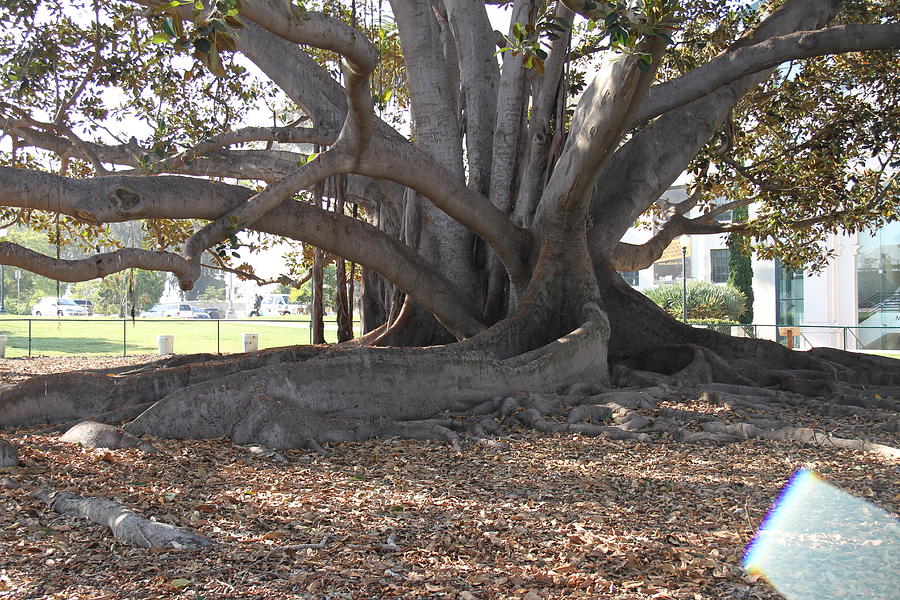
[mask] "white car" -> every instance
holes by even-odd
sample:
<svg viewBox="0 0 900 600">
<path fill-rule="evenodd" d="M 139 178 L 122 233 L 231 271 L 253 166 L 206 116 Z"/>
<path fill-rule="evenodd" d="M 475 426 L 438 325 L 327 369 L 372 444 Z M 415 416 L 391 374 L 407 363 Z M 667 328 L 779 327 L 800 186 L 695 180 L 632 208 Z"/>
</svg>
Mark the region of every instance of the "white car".
<svg viewBox="0 0 900 600">
<path fill-rule="evenodd" d="M 37 316 L 88 316 L 88 310 L 71 299 L 67 298 L 45 297 L 32 307 L 32 315 Z"/>
<path fill-rule="evenodd" d="M 155 304 L 153 307 L 146 311 L 141 312 L 139 317 L 145 318 L 149 318 L 160 317 L 164 316 L 165 309 L 165 305 L 161 304 Z"/>
<path fill-rule="evenodd" d="M 194 312 L 192 308 L 189 304 L 166 304 L 163 313 L 163 317 L 186 318 L 194 318 Z"/>
<path fill-rule="evenodd" d="M 271 294 L 263 297 L 259 310 L 259 316 L 266 316 L 283 315 L 294 314 L 300 314 L 302 311 L 302 305 L 290 303 L 288 294 Z"/>
</svg>

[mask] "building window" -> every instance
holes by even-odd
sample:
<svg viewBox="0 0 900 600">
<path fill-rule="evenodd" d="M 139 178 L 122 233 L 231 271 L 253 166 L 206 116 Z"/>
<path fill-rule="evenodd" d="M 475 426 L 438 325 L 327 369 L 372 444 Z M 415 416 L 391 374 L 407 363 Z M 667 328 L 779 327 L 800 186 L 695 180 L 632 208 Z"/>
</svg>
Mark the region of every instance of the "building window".
<svg viewBox="0 0 900 600">
<path fill-rule="evenodd" d="M 715 217 L 715 220 L 720 223 L 729 223 L 733 222 L 734 218 L 734 210 L 728 210 Z M 715 198 L 714 203 L 715 207 L 719 207 L 731 202 L 731 199 L 723 197 L 720 197 L 716 199 Z"/>
<path fill-rule="evenodd" d="M 729 272 L 729 249 L 710 249 L 711 281 L 715 283 L 727 283 Z"/>
<path fill-rule="evenodd" d="M 900 349 L 900 222 L 892 222 L 874 232 L 862 232 L 858 234 L 859 251 L 857 256 L 858 328 L 855 332 L 858 347 L 876 350 L 889 350 Z"/>
<path fill-rule="evenodd" d="M 618 271 L 620 275 L 627 284 L 633 287 L 637 287 L 639 284 L 639 271 Z"/>
<path fill-rule="evenodd" d="M 779 325 L 799 325 L 803 322 L 804 306 L 804 277 L 802 271 L 795 271 L 784 266 L 778 261 L 776 265 L 776 288 L 778 300 L 776 319 Z"/>
</svg>

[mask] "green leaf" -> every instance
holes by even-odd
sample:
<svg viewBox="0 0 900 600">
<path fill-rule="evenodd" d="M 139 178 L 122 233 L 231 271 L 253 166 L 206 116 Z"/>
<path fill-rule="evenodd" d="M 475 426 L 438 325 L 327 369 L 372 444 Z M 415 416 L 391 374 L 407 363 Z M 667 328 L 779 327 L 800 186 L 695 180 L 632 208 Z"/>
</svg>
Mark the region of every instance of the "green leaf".
<svg viewBox="0 0 900 600">
<path fill-rule="evenodd" d="M 155 33 L 151 39 L 151 43 L 156 44 L 164 44 L 170 42 L 170 37 L 163 33 L 157 32 L 159 33 Z"/>
<path fill-rule="evenodd" d="M 204 54 L 209 53 L 212 48 L 212 44 L 210 40 L 206 38 L 199 38 L 194 41 L 194 45 L 195 49 Z"/>
<path fill-rule="evenodd" d="M 163 31 L 171 38 L 177 37 L 174 27 L 173 21 L 171 17 L 164 19 L 161 26 Z"/>
</svg>

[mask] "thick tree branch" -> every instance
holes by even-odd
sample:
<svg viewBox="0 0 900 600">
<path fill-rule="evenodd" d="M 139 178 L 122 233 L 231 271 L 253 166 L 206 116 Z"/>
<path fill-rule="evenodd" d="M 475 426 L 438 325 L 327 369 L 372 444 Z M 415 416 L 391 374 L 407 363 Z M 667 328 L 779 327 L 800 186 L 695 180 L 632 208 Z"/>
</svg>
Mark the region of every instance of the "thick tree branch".
<svg viewBox="0 0 900 600">
<path fill-rule="evenodd" d="M 353 163 L 352 157 L 332 149 L 300 167 L 282 179 L 272 184 L 237 207 L 219 216 L 198 231 L 186 242 L 184 250 L 185 254 L 194 267 L 194 279 L 200 276 L 200 256 L 208 249 L 234 235 L 239 231 L 252 225 L 272 209 L 293 197 L 297 193 L 330 176 L 350 171 Z"/>
<path fill-rule="evenodd" d="M 243 144 L 262 141 L 284 143 L 302 143 L 322 146 L 332 144 L 337 134 L 314 128 L 288 127 L 247 127 L 215 135 L 173 156 L 153 161 L 154 172 L 171 173 L 188 163 L 226 147 Z"/>
<path fill-rule="evenodd" d="M 706 96 L 666 113 L 638 132 L 620 148 L 604 167 L 595 190 L 591 210 L 595 226 L 589 231 L 590 245 L 595 252 L 604 246 L 609 256 L 632 223 L 664 193 L 708 141 L 743 95 L 770 75 L 770 71 L 763 71 L 727 85 Z M 732 48 L 752 45 L 754 41 L 785 35 L 797 30 L 815 30 L 830 18 L 835 7 L 831 0 L 788 0 L 752 31 L 733 44 Z"/>
<path fill-rule="evenodd" d="M 629 55 L 612 60 L 599 72 L 580 100 L 573 117 L 569 136 L 560 158 L 546 187 L 535 218 L 535 223 L 541 223 L 548 217 L 556 221 L 557 226 L 562 225 L 564 230 L 585 220 L 588 212 L 591 194 L 602 166 L 612 154 L 643 99 L 655 75 L 665 44 L 661 38 L 652 38 L 640 44 L 638 51 L 651 54 L 651 66 L 645 71 L 638 69 L 636 55 Z"/>
<path fill-rule="evenodd" d="M 491 202 L 507 215 L 510 211 L 513 200 L 516 166 L 522 139 L 523 128 L 521 124 L 525 107 L 527 69 L 523 65 L 524 55 L 504 52 L 496 112 L 497 121 L 494 127 L 490 197 Z M 509 35 L 513 35 L 512 30 L 513 26 L 524 26 L 531 21 L 534 2 L 530 0 L 516 0 L 513 6 Z"/>
<path fill-rule="evenodd" d="M 254 179 L 271 182 L 282 178 L 295 168 L 303 154 L 279 150 L 225 150 L 220 148 L 226 143 L 242 143 L 254 141 L 276 141 L 288 143 L 309 143 L 314 144 L 325 141 L 332 142 L 337 135 L 319 129 L 307 128 L 280 128 L 252 127 L 224 133 L 172 157 L 159 158 L 152 151 L 133 144 L 105 145 L 85 141 L 83 148 L 76 147 L 70 140 L 60 135 L 15 125 L 15 121 L 0 121 L 0 128 L 17 138 L 21 146 L 30 146 L 43 149 L 63 157 L 81 158 L 90 162 L 92 156 L 103 163 L 131 167 L 134 171 L 119 171 L 116 175 L 154 173 L 170 173 L 186 175 L 225 177 L 237 179 Z M 140 161 L 143 156 L 150 156 L 149 163 Z"/>
<path fill-rule="evenodd" d="M 483 194 L 489 193 L 492 158 L 491 152 L 497 107 L 497 97 L 500 75 L 496 60 L 492 29 L 483 2 L 479 0 L 444 0 L 459 56 L 462 92 L 465 102 L 465 119 L 466 151 L 469 173 L 469 186 Z"/>
<path fill-rule="evenodd" d="M 412 119 L 417 144 L 447 171 L 461 181 L 463 177 L 462 147 L 457 118 L 455 99 L 456 91 L 451 89 L 446 60 L 441 49 L 440 31 L 429 3 L 410 0 L 391 0 L 391 6 L 397 21 L 410 90 Z"/>
<path fill-rule="evenodd" d="M 529 124 L 527 151 L 528 162 L 522 173 L 522 178 L 512 216 L 513 222 L 523 226 L 529 223 L 535 210 L 548 175 L 548 160 L 553 160 L 551 148 L 561 148 L 564 131 L 564 113 L 567 90 L 562 78 L 572 30 L 568 30 L 551 43 L 551 49 L 545 64 L 545 68 Z M 556 18 L 570 23 L 574 15 L 570 9 L 561 4 L 557 6 Z M 551 124 L 555 114 L 556 118 L 555 131 L 551 131 Z"/>
<path fill-rule="evenodd" d="M 153 271 L 163 271 L 173 273 L 180 281 L 192 284 L 190 277 L 191 268 L 187 261 L 177 254 L 131 248 L 121 249 L 113 252 L 97 254 L 87 258 L 74 260 L 58 259 L 44 255 L 10 242 L 2 241 L 0 245 L 0 264 L 18 267 L 49 278 L 67 282 L 77 282 L 100 278 L 131 268 L 136 268 Z"/>
<path fill-rule="evenodd" d="M 725 85 L 749 75 L 772 68 L 786 61 L 838 53 L 893 49 L 900 48 L 900 23 L 880 24 L 854 24 L 813 31 L 803 31 L 771 38 L 754 45 L 735 48 L 724 53 L 700 67 L 676 79 L 651 87 L 647 99 L 636 116 L 635 122 L 641 123 L 702 97 Z"/>
<path fill-rule="evenodd" d="M 344 124 L 333 148 L 310 163 L 303 165 L 279 182 L 274 183 L 241 206 L 222 215 L 192 236 L 185 246 L 186 257 L 195 267 L 196 277 L 200 275 L 200 256 L 202 252 L 248 226 L 300 190 L 305 189 L 331 175 L 350 172 L 368 145 L 374 128 L 373 106 L 368 78 L 377 63 L 377 53 L 373 45 L 355 29 L 321 13 L 307 11 L 284 0 L 261 0 L 241 7 L 241 15 L 283 38 L 299 44 L 306 44 L 338 52 L 344 59 L 345 88 L 348 101 L 348 109 Z"/>
<path fill-rule="evenodd" d="M 246 202 L 255 192 L 246 188 L 180 176 L 136 177 L 111 176 L 97 179 L 77 180 L 39 172 L 0 167 L 0 206 L 31 208 L 75 216 L 90 223 L 120 222 L 138 219 L 190 219 L 211 220 Z M 289 202 L 279 205 L 251 226 L 258 231 L 300 240 L 369 268 L 397 286 L 434 314 L 447 329 L 460 338 L 468 337 L 484 329 L 478 317 L 479 311 L 471 305 L 466 295 L 412 249 L 367 223 L 320 209 L 308 203 Z"/>
<path fill-rule="evenodd" d="M 378 137 L 373 143 L 369 153 L 364 156 L 358 170 L 361 174 L 390 180 L 404 185 L 427 197 L 445 213 L 484 239 L 502 261 L 514 284 L 527 286 L 527 274 L 523 258 L 529 249 L 530 237 L 526 232 L 518 228 L 483 196 L 465 186 L 462 181 L 450 175 L 422 151 L 403 141 L 388 140 Z"/>
<path fill-rule="evenodd" d="M 443 211 L 483 238 L 497 252 L 514 281 L 527 285 L 527 276 L 522 257 L 527 251 L 530 236 L 516 227 L 483 196 L 466 188 L 460 177 L 455 177 L 430 153 L 416 147 L 379 119 L 376 123 L 377 134 L 373 136 L 365 162 L 356 170 L 360 174 L 386 179 L 413 189 L 427 197 Z M 326 127 L 345 118 L 346 100 L 337 83 L 295 45 L 274 36 L 249 22 L 239 41 L 242 50 L 297 103 L 313 116 L 318 126 Z M 283 69 L 284 57 L 289 57 L 294 67 L 290 69 Z M 441 122 L 434 135 L 447 131 L 446 122 Z M 448 143 L 448 147 L 455 147 L 454 156 L 459 157 L 459 144 Z M 417 126 L 417 134 L 421 140 L 425 125 Z"/>
<path fill-rule="evenodd" d="M 285 0 L 256 0 L 241 5 L 241 15 L 279 36 L 295 43 L 313 46 L 325 50 L 331 50 L 341 55 L 355 74 L 366 76 L 374 69 L 378 61 L 377 52 L 372 44 L 356 29 L 320 12 L 306 10 Z"/>
</svg>

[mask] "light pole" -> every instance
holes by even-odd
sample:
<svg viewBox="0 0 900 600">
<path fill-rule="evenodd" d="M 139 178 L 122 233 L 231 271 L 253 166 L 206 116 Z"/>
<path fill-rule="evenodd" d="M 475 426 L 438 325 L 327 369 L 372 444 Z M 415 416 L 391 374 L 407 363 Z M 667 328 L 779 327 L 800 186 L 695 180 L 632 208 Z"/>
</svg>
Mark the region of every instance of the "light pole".
<svg viewBox="0 0 900 600">
<path fill-rule="evenodd" d="M 687 294 L 686 290 L 687 276 L 687 261 L 686 257 L 687 249 L 687 239 L 682 238 L 681 248 L 682 252 L 682 302 L 683 322 L 687 323 L 688 319 L 687 314 Z"/>
<path fill-rule="evenodd" d="M 0 314 L 6 314 L 5 305 L 5 265 L 0 264 Z M 0 229 L 0 237 L 5 237 L 8 231 L 4 229 Z"/>
</svg>

